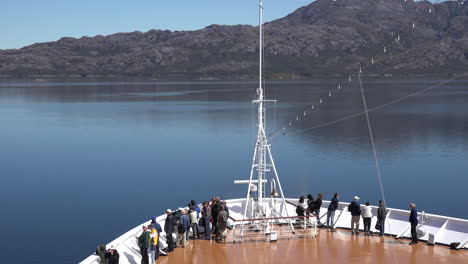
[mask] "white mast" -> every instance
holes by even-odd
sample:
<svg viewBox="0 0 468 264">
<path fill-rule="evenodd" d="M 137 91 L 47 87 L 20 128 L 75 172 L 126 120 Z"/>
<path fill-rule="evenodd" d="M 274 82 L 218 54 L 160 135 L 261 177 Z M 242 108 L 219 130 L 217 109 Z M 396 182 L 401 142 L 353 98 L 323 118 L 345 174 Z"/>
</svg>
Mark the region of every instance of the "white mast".
<svg viewBox="0 0 468 264">
<path fill-rule="evenodd" d="M 267 144 L 265 134 L 265 108 L 263 103 L 264 97 L 262 84 L 263 60 L 263 0 L 259 0 L 259 87 L 257 92 L 258 96 L 257 100 L 259 105 L 258 110 L 258 125 L 257 142 L 257 146 L 259 146 L 258 153 L 257 165 L 258 177 L 258 201 L 260 205 L 262 203 L 263 193 L 263 179 L 265 167 L 265 145 Z"/>
<path fill-rule="evenodd" d="M 285 198 L 273 158 L 266 134 L 265 119 L 265 102 L 276 102 L 276 100 L 265 100 L 264 96 L 263 67 L 263 0 L 259 0 L 259 86 L 257 89 L 257 98 L 252 102 L 258 104 L 258 126 L 257 135 L 248 185 L 247 197 L 244 212 L 243 219 L 252 218 L 260 220 L 268 217 L 275 213 L 279 216 L 282 216 L 284 210 L 287 214 Z M 275 187 L 274 190 L 270 190 L 272 198 L 279 193 L 282 199 L 282 208 L 279 213 L 273 203 L 270 199 L 270 205 L 265 199 L 265 187 L 268 180 L 265 173 L 273 170 L 274 176 L 271 180 Z M 257 199 L 252 198 L 252 194 L 257 191 Z M 256 170 L 257 180 L 252 179 Z M 291 230 L 294 230 L 288 218 Z M 242 224 L 241 237 L 243 234 L 243 222 Z M 276 189 L 276 183 L 278 184 L 279 192 Z M 248 209 L 250 209 L 250 217 L 248 214 Z M 242 183 L 247 183 L 247 181 L 242 181 Z"/>
</svg>

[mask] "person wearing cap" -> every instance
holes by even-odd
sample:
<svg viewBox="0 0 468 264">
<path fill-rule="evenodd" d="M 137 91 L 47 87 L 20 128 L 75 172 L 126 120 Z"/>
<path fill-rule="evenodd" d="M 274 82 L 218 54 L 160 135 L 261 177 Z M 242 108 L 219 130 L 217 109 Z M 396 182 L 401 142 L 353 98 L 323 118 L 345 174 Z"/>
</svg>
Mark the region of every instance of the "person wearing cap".
<svg viewBox="0 0 468 264">
<path fill-rule="evenodd" d="M 166 212 L 166 218 L 164 227 L 164 231 L 166 234 L 166 239 L 168 247 L 166 252 L 171 252 L 174 250 L 174 246 L 173 237 L 174 227 L 172 211 L 171 209 L 167 209 Z"/>
<path fill-rule="evenodd" d="M 348 209 L 350 212 L 352 217 L 351 222 L 351 227 L 352 233 L 354 236 L 354 234 L 358 235 L 359 233 L 359 224 L 360 220 L 361 210 L 360 206 L 359 201 L 360 198 L 358 196 L 354 196 L 354 200 L 352 201 L 348 207 Z"/>
<path fill-rule="evenodd" d="M 150 259 L 152 264 L 154 264 L 156 259 L 157 259 L 156 255 L 158 254 L 159 250 L 158 244 L 159 242 L 159 234 L 152 224 L 151 223 L 148 227 L 150 231 L 149 251 Z"/>
<path fill-rule="evenodd" d="M 153 216 L 151 222 L 151 223 L 158 232 L 161 233 L 163 231 L 159 223 L 157 223 L 156 219 L 158 218 L 155 216 Z"/>
<path fill-rule="evenodd" d="M 157 217 L 155 216 L 153 216 L 151 222 L 151 223 L 154 227 L 158 233 L 158 237 L 157 250 L 155 255 L 155 259 L 156 261 L 159 257 L 160 253 L 164 255 L 166 253 L 164 252 L 159 252 L 161 251 L 160 244 L 160 235 L 163 231 L 160 224 L 156 221 Z"/>
<path fill-rule="evenodd" d="M 148 251 L 150 234 L 147 226 L 142 226 L 143 230 L 142 234 L 139 236 L 138 241 L 138 245 L 140 249 L 141 255 L 141 264 L 149 264 Z"/>
</svg>

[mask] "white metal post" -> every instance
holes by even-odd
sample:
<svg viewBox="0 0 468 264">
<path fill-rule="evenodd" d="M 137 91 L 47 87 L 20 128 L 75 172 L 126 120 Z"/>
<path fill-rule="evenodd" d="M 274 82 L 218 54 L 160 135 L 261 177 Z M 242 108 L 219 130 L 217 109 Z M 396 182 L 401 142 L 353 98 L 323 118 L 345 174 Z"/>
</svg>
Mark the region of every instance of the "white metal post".
<svg viewBox="0 0 468 264">
<path fill-rule="evenodd" d="M 283 208 L 286 212 L 286 216 L 289 217 L 289 214 L 286 207 L 286 203 L 280 180 L 279 181 L 279 177 L 276 168 L 271 152 L 271 148 L 268 144 L 267 148 L 270 159 L 275 176 L 277 183 L 278 181 L 278 186 L 280 191 L 283 203 Z M 294 231 L 294 229 L 290 220 L 291 219 L 288 219 L 290 225 L 293 231 Z M 281 213 L 282 215 L 282 212 Z"/>
<path fill-rule="evenodd" d="M 255 160 L 257 152 L 257 145 L 254 150 L 254 156 L 253 154 L 252 165 L 249 180 L 247 194 L 247 196 L 244 210 L 244 214 L 241 223 L 241 238 L 243 235 L 243 228 L 244 220 L 246 217 L 248 205 L 251 197 L 250 196 L 250 189 L 252 182 L 253 173 L 255 166 Z"/>
</svg>

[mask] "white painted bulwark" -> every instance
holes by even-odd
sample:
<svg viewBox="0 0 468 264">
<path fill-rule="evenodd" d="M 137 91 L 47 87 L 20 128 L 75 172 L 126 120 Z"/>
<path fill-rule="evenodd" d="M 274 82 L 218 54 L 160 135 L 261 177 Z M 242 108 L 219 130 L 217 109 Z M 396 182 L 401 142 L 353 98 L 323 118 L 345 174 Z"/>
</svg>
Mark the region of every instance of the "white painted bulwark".
<svg viewBox="0 0 468 264">
<path fill-rule="evenodd" d="M 419 240 L 427 241 L 430 234 L 434 234 L 434 242 L 440 244 L 448 245 L 453 242 L 460 242 L 460 248 L 468 248 L 468 220 L 437 215 L 429 214 L 426 213 L 427 219 L 424 224 L 427 233 Z M 151 222 L 149 221 L 139 225 L 107 244 L 108 249 L 113 245 L 118 251 L 120 255 L 120 263 L 139 263 L 141 259 L 140 253 L 137 244 L 137 239 L 141 232 L 141 225 L 147 225 Z M 409 222 L 408 222 L 410 211 L 390 208 L 387 208 L 388 212 L 385 226 L 386 228 L 385 233 L 388 235 L 404 237 L 410 237 Z M 347 209 L 348 203 L 341 202 L 335 214 L 336 228 L 340 228 L 349 229 L 351 225 L 351 216 Z M 230 212 L 230 216 L 234 219 L 241 220 L 244 211 L 245 203 L 245 198 L 226 200 Z M 320 213 L 321 222 L 326 222 L 326 215 L 329 201 L 323 201 Z M 99 257 L 96 255 L 91 255 L 80 263 L 82 264 L 99 263 Z M 288 203 L 283 216 L 292 216 L 296 215 L 294 206 Z M 374 228 L 376 221 L 377 207 L 373 206 L 372 209 L 373 216 L 371 226 L 371 231 L 376 232 Z M 166 216 L 165 214 L 158 217 L 156 221 L 163 227 Z M 160 236 L 160 240 L 162 247 L 166 247 L 166 240 L 164 231 Z M 280 197 L 274 199 L 278 206 L 282 205 Z M 298 199 L 294 199 L 286 198 L 288 202 L 295 204 Z M 229 220 L 231 225 L 236 225 L 241 223 Z M 360 229 L 363 230 L 363 224 L 361 219 Z M 267 201 L 271 202 L 271 198 L 263 198 Z M 282 212 L 284 210 L 277 210 Z"/>
</svg>

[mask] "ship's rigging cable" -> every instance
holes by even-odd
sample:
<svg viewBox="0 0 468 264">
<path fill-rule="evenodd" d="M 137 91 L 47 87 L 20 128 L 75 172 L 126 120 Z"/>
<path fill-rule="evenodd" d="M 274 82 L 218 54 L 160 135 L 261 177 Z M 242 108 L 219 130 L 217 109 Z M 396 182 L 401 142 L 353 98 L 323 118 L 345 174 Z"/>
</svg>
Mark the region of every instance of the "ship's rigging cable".
<svg viewBox="0 0 468 264">
<path fill-rule="evenodd" d="M 277 129 L 267 137 L 271 138 L 270 139 L 275 137 L 282 132 L 283 136 L 292 132 L 283 132 L 287 128 L 293 128 L 293 124 L 297 123 L 297 122 L 302 120 L 303 118 L 299 119 L 299 115 L 296 115 L 296 118 L 290 120 L 285 123 L 290 125 L 289 126 L 285 125 Z M 388 53 L 387 46 L 391 46 L 392 43 L 400 44 L 401 36 L 405 31 L 397 30 L 394 33 L 392 30 L 390 39 L 386 41 L 383 46 L 384 48 L 384 53 Z M 322 96 L 317 104 L 313 104 L 302 110 L 304 118 L 308 114 L 309 111 L 315 110 L 317 106 L 325 103 L 326 96 Z M 416 20 L 422 24 L 424 20 L 422 16 L 427 14 L 428 11 L 418 14 L 417 9 L 415 11 L 416 15 L 413 19 L 413 21 L 409 27 L 408 31 L 411 33 L 415 26 L 414 21 Z M 430 48 L 432 48 L 440 44 L 441 39 L 440 35 L 444 27 L 441 27 L 439 31 L 436 35 L 435 43 L 431 45 L 427 48 L 427 51 L 420 56 L 424 56 L 431 52 Z M 328 97 L 330 97 L 334 94 L 340 92 L 344 87 L 344 82 L 343 84 L 340 82 L 336 91 L 334 89 L 328 91 Z M 442 1 L 437 0 L 430 2 L 430 9 L 432 10 L 434 4 L 434 12 L 436 10 L 435 6 Z M 370 62 L 371 65 L 375 63 L 375 58 L 379 52 L 375 52 L 377 53 L 371 55 Z M 362 112 L 345 118 L 343 119 L 348 119 L 366 113 Z M 362 73 L 362 69 L 367 66 L 360 63 L 359 66 L 359 73 Z M 339 119 L 339 120 L 332 121 L 324 124 L 327 125 L 343 120 Z M 384 75 L 393 69 L 389 69 L 383 72 Z M 351 82 L 351 74 L 348 77 L 348 82 Z M 291 131 L 294 132 L 303 131 L 301 130 Z M 461 5 L 463 5 L 463 1 L 460 1 Z M 323 125 L 319 125 L 320 128 Z"/>
<path fill-rule="evenodd" d="M 441 86 L 445 84 L 453 81 L 462 77 L 466 77 L 468 75 L 468 71 L 462 74 L 436 84 L 419 91 L 412 93 L 394 100 L 387 103 L 368 109 L 368 113 L 385 107 L 391 105 L 398 103 L 409 98 L 420 94 L 433 89 Z M 299 129 L 295 131 L 284 133 L 284 135 L 289 134 L 300 133 L 320 128 L 327 126 L 360 116 L 366 113 L 365 111 L 344 117 L 328 122 L 324 123 L 311 127 L 303 129 Z"/>
<path fill-rule="evenodd" d="M 368 109 L 365 95 L 364 90 L 362 83 L 361 77 L 361 73 L 358 74 L 358 79 L 360 87 L 361 95 L 365 113 L 370 139 L 375 163 L 379 182 L 382 198 L 384 202 L 385 206 L 388 203 L 386 202 L 384 189 L 382 181 L 381 174 L 380 164 L 378 158 L 377 153 L 374 136 L 372 128 L 370 121 L 369 113 Z"/>
</svg>

